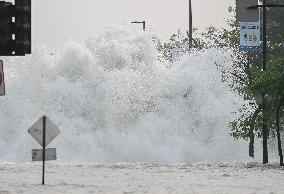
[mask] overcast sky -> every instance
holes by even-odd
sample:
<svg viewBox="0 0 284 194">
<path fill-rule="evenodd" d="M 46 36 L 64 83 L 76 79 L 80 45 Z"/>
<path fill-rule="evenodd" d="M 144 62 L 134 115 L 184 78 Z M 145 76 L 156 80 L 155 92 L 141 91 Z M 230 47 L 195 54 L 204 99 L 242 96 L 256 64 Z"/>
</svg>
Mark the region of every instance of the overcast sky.
<svg viewBox="0 0 284 194">
<path fill-rule="evenodd" d="M 184 31 L 188 28 L 188 0 L 32 0 L 33 6 L 32 12 L 33 24 L 33 44 L 42 43 L 53 49 L 59 50 L 63 48 L 65 42 L 71 39 L 78 42 L 83 42 L 89 35 L 94 34 L 97 30 L 106 26 L 119 25 L 123 23 L 129 23 L 135 20 L 145 20 L 147 27 L 151 26 L 160 37 L 166 39 L 179 28 Z M 219 26 L 224 26 L 229 15 L 227 11 L 228 7 L 234 5 L 235 0 L 192 0 L 193 12 L 193 23 L 194 27 L 203 28 L 210 25 Z M 143 26 L 136 26 L 142 28 Z"/>
</svg>

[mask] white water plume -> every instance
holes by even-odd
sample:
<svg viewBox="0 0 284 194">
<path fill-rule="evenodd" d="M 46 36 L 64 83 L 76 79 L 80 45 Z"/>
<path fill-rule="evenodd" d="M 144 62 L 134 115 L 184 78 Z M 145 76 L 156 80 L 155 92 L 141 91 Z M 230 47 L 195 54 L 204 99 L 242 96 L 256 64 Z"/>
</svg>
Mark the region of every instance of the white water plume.
<svg viewBox="0 0 284 194">
<path fill-rule="evenodd" d="M 6 85 L 7 95 L 0 98 L 0 130 L 1 134 L 0 147 L 0 161 L 10 161 L 23 162 L 31 160 L 30 149 L 39 147 L 26 130 L 41 116 L 45 114 L 58 125 L 62 132 L 49 146 L 58 148 L 58 159 L 63 162 L 149 162 L 154 163 L 197 162 L 206 161 L 210 162 L 247 161 L 247 145 L 240 141 L 236 141 L 228 135 L 230 131 L 229 124 L 236 116 L 232 113 L 237 111 L 242 100 L 221 81 L 221 73 L 216 69 L 215 61 L 224 61 L 229 68 L 231 61 L 229 57 L 230 51 L 216 49 L 193 52 L 189 55 L 182 57 L 181 61 L 170 67 L 166 64 L 157 61 L 158 54 L 152 41 L 152 35 L 147 33 L 118 27 L 108 28 L 88 39 L 84 45 L 70 42 L 61 53 L 53 54 L 41 45 L 33 49 L 33 55 L 28 57 L 5 58 Z"/>
</svg>

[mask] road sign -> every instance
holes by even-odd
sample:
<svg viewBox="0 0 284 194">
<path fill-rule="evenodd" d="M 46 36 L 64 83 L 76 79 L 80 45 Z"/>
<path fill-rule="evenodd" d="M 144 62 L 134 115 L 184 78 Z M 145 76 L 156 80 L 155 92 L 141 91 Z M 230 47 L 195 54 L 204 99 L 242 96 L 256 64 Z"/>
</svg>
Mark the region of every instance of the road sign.
<svg viewBox="0 0 284 194">
<path fill-rule="evenodd" d="M 240 22 L 258 22 L 259 20 L 259 11 L 256 7 L 256 9 L 248 9 L 248 7 L 253 6 L 259 5 L 258 4 L 258 0 L 236 0 L 236 8 L 237 20 Z"/>
<path fill-rule="evenodd" d="M 4 77 L 3 62 L 4 61 L 0 60 L 0 96 L 4 96 L 5 94 L 5 86 Z"/>
<path fill-rule="evenodd" d="M 54 160 L 58 159 L 56 157 L 56 148 L 47 148 L 45 151 L 45 160 Z M 43 149 L 32 149 L 32 161 L 42 161 L 43 157 Z"/>
<path fill-rule="evenodd" d="M 28 131 L 31 136 L 42 146 L 43 146 L 43 117 L 41 117 Z M 46 129 L 45 146 L 47 146 L 60 132 L 60 131 L 56 125 L 47 117 L 46 118 Z"/>
<path fill-rule="evenodd" d="M 43 148 L 44 149 L 37 149 L 32 150 L 32 161 L 41 161 L 43 162 L 42 167 L 42 185 L 44 185 L 45 181 L 45 161 L 48 160 L 56 160 L 56 150 L 57 149 L 53 148 L 46 149 L 46 147 L 60 132 L 60 131 L 55 124 L 53 124 L 49 118 L 45 116 L 42 116 L 28 131 L 31 135 Z"/>
<path fill-rule="evenodd" d="M 260 22 L 240 22 L 240 50 L 243 51 L 258 51 L 260 47 Z"/>
</svg>

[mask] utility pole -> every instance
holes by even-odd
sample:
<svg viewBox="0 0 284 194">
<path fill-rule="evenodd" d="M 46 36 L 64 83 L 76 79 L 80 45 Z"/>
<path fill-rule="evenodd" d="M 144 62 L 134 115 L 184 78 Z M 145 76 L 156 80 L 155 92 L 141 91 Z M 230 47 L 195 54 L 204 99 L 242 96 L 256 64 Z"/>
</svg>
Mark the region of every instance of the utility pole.
<svg viewBox="0 0 284 194">
<path fill-rule="evenodd" d="M 263 164 L 269 163 L 268 162 L 268 147 L 267 143 L 268 139 L 268 134 L 269 134 L 267 125 L 266 114 L 266 105 L 265 94 L 266 93 L 262 94 L 263 102 L 263 122 L 262 126 L 263 140 Z M 266 0 L 263 0 L 263 71 L 267 70 L 266 69 L 267 57 L 267 34 L 266 17 L 267 10 L 266 7 Z"/>
<path fill-rule="evenodd" d="M 189 0 L 189 28 L 187 33 L 188 37 L 189 41 L 188 39 L 189 43 L 188 42 L 189 46 L 188 44 L 189 47 L 189 52 L 192 47 L 193 30 L 192 17 L 192 5 L 191 0 Z"/>
</svg>

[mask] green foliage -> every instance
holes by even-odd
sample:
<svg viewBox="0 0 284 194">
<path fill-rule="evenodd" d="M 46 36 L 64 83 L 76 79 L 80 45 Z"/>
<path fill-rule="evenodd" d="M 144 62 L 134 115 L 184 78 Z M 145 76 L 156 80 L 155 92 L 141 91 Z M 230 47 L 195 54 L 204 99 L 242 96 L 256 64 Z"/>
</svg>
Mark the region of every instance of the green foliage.
<svg viewBox="0 0 284 194">
<path fill-rule="evenodd" d="M 269 8 L 267 12 L 267 33 L 270 57 L 272 56 L 275 57 L 283 57 L 284 55 L 284 7 L 279 7 L 281 8 Z M 284 0 L 268 0 L 268 3 L 271 4 L 284 5 Z"/>
<path fill-rule="evenodd" d="M 235 120 L 231 122 L 231 135 L 236 138 L 241 138 L 246 140 L 250 140 L 250 145 L 254 143 L 254 137 L 262 137 L 262 126 L 265 119 L 269 130 L 269 135 L 275 136 L 276 130 L 279 138 L 279 119 L 284 117 L 284 28 L 284 8 L 269 8 L 267 12 L 267 18 L 268 62 L 267 70 L 263 71 L 262 66 L 262 52 L 252 53 L 243 52 L 239 51 L 239 42 L 240 26 L 235 17 L 227 22 L 227 28 L 218 29 L 211 26 L 205 32 L 201 34 L 201 38 L 193 38 L 193 48 L 198 50 L 210 48 L 229 48 L 235 52 L 230 56 L 234 59 L 232 68 L 228 69 L 221 64 L 215 64 L 222 73 L 223 81 L 228 83 L 231 88 L 237 91 L 248 103 L 244 104 L 240 110 L 241 116 Z M 177 34 L 173 34 L 169 40 L 164 43 L 158 42 L 157 47 L 162 54 L 162 59 L 173 63 L 169 50 L 173 48 L 177 42 L 183 42 L 186 46 L 186 51 L 189 50 L 188 46 L 189 39 L 179 31 Z M 284 4 L 284 0 L 268 0 L 267 3 Z M 228 11 L 235 16 L 235 11 L 231 6 Z M 260 101 L 265 102 L 265 117 L 263 115 L 263 105 Z M 255 102 L 258 100 L 258 104 Z"/>
<path fill-rule="evenodd" d="M 180 30 L 179 29 L 177 34 L 172 34 L 170 38 L 167 42 L 162 42 L 161 40 L 157 40 L 157 50 L 161 53 L 160 60 L 161 61 L 165 61 L 172 62 L 172 58 L 170 50 L 174 48 L 177 43 L 181 43 L 186 46 L 182 49 L 187 50 L 188 50 L 188 37 L 184 37 L 186 36 L 182 34 Z"/>
<path fill-rule="evenodd" d="M 171 50 L 175 48 L 177 44 L 183 45 L 181 49 L 182 51 L 181 55 L 186 53 L 190 50 L 189 47 L 189 39 L 186 33 L 182 33 L 181 30 L 177 30 L 179 31 L 175 34 L 172 34 L 169 40 L 165 42 L 162 42 L 160 39 L 156 38 L 155 38 L 154 42 L 156 43 L 157 47 L 157 49 L 161 55 L 159 58 L 160 61 L 166 61 L 171 63 L 175 62 L 171 54 Z M 191 49 L 201 50 L 201 49 L 205 48 L 206 43 L 200 38 L 193 38 L 192 41 L 192 47 Z M 196 33 L 197 31 L 196 27 L 195 29 L 194 27 L 193 32 Z"/>
<path fill-rule="evenodd" d="M 232 122 L 231 123 L 232 130 L 231 131 L 231 135 L 237 139 L 242 138 L 246 140 L 248 140 L 250 137 L 250 130 L 259 128 L 260 127 L 262 123 L 261 116 L 259 109 L 258 108 L 255 112 L 248 115 L 243 114 L 240 118 Z M 261 131 L 254 131 L 258 133 L 257 136 L 261 136 Z M 239 111 L 244 111 L 247 107 L 244 106 L 242 110 Z"/>
<path fill-rule="evenodd" d="M 251 69 L 252 75 L 254 78 L 254 82 L 248 87 L 248 91 L 253 93 L 256 94 L 265 94 L 271 98 L 275 99 L 279 99 L 280 97 L 284 95 L 284 57 L 280 58 L 275 58 L 270 61 L 268 65 L 268 68 L 264 71 L 258 68 L 253 68 Z"/>
<path fill-rule="evenodd" d="M 246 93 L 252 98 L 265 94 L 266 110 L 266 121 L 270 130 L 270 134 L 274 135 L 276 128 L 276 115 L 278 107 L 280 103 L 284 96 L 284 57 L 280 58 L 274 58 L 268 63 L 268 67 L 265 71 L 255 66 L 250 69 L 250 73 L 253 78 L 253 82 L 246 86 L 245 89 Z M 231 135 L 237 138 L 242 138 L 248 140 L 249 136 L 250 129 L 253 129 L 255 134 L 259 137 L 263 136 L 262 135 L 261 126 L 262 128 L 263 116 L 261 110 L 261 105 L 249 104 L 254 106 L 255 110 L 248 115 L 246 111 L 248 106 L 244 106 L 240 111 L 243 112 L 242 116 L 236 120 L 231 123 L 232 129 Z M 283 116 L 284 107 L 280 107 L 281 109 L 280 116 Z"/>
<path fill-rule="evenodd" d="M 268 10 L 268 24 L 267 28 L 268 36 L 268 57 L 269 61 L 267 69 L 263 72 L 262 67 L 262 53 L 247 53 L 238 51 L 239 43 L 239 24 L 234 20 L 228 20 L 229 30 L 223 29 L 219 31 L 213 28 L 208 29 L 208 33 L 209 37 L 215 37 L 213 42 L 220 47 L 229 47 L 235 51 L 235 58 L 233 71 L 222 69 L 225 78 L 229 77 L 232 79 L 223 79 L 226 81 L 230 80 L 229 85 L 240 93 L 246 100 L 250 100 L 250 104 L 245 104 L 240 111 L 242 115 L 237 119 L 231 123 L 232 130 L 231 133 L 233 137 L 247 139 L 250 137 L 252 131 L 256 136 L 261 137 L 263 132 L 261 130 L 263 121 L 262 104 L 256 105 L 256 98 L 265 94 L 266 110 L 265 114 L 270 132 L 273 135 L 275 128 L 276 112 L 280 102 L 284 95 L 284 24 L 284 8 L 272 8 Z M 284 4 L 284 1 L 275 0 L 268 3 Z M 233 9 L 229 7 L 229 12 L 234 13 Z M 282 106 L 280 115 L 283 115 L 283 108 Z M 224 42 L 230 42 L 225 45 Z M 223 41 L 218 41 L 219 38 Z"/>
</svg>

